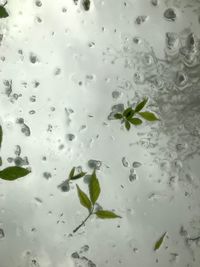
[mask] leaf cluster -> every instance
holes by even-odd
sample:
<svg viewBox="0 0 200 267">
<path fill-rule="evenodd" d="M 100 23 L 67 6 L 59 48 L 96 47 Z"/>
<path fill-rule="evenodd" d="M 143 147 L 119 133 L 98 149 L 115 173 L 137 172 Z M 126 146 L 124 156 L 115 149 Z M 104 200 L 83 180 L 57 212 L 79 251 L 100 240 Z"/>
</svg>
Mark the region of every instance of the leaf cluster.
<svg viewBox="0 0 200 267">
<path fill-rule="evenodd" d="M 143 123 L 142 119 L 143 119 L 150 122 L 157 121 L 159 120 L 155 114 L 151 112 L 147 111 L 142 111 L 148 101 L 148 98 L 144 98 L 144 100 L 137 104 L 134 110 L 132 107 L 130 107 L 126 108 L 122 113 L 116 113 L 114 116 L 115 119 L 121 120 L 121 122 L 125 124 L 125 128 L 129 131 L 131 127 L 131 125 L 137 126 L 142 124 Z M 139 117 L 139 118 L 137 117 L 138 115 Z"/>
<path fill-rule="evenodd" d="M 77 192 L 79 199 L 81 205 L 88 210 L 88 215 L 84 221 L 73 231 L 74 233 L 79 230 L 80 227 L 83 226 L 90 216 L 94 215 L 98 218 L 103 219 L 108 219 L 121 218 L 120 216 L 111 211 L 107 210 L 96 210 L 95 212 L 95 205 L 100 196 L 101 190 L 98 178 L 97 177 L 95 169 L 91 175 L 91 177 L 88 186 L 89 195 L 88 195 L 83 191 L 82 191 L 80 187 L 76 184 Z M 73 179 L 74 175 L 75 168 L 72 168 L 72 169 L 69 175 L 70 180 L 74 180 L 83 177 L 87 173 L 83 172 L 81 173 L 81 177 L 80 177 Z"/>
</svg>

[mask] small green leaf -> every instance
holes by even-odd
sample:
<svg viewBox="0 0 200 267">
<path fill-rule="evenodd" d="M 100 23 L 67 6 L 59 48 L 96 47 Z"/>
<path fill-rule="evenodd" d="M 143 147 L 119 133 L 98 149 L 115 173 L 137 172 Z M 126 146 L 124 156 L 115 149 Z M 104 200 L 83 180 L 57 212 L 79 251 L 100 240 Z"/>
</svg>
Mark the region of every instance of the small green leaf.
<svg viewBox="0 0 200 267">
<path fill-rule="evenodd" d="M 139 112 L 139 115 L 145 119 L 145 120 L 150 121 L 155 121 L 159 120 L 154 113 L 148 112 Z"/>
<path fill-rule="evenodd" d="M 86 194 L 80 189 L 78 185 L 76 185 L 77 189 L 77 191 L 81 205 L 88 209 L 90 211 L 92 207 L 91 201 L 90 200 Z"/>
<path fill-rule="evenodd" d="M 126 120 L 125 125 L 126 128 L 129 132 L 131 125 L 128 121 L 127 121 Z"/>
<path fill-rule="evenodd" d="M 69 180 L 71 180 L 71 179 L 74 175 L 75 171 L 75 167 L 73 167 L 70 172 L 69 176 L 68 177 Z"/>
<path fill-rule="evenodd" d="M 125 110 L 124 109 L 123 116 L 127 118 L 129 117 L 132 117 L 134 114 L 134 110 L 130 107 L 128 108 Z"/>
<path fill-rule="evenodd" d="M 83 6 L 86 11 L 88 11 L 90 8 L 90 3 L 91 5 L 90 0 L 83 0 Z"/>
<path fill-rule="evenodd" d="M 106 210 L 100 210 L 94 213 L 96 214 L 98 218 L 103 219 L 110 219 L 121 218 L 121 216 L 117 215 L 113 212 Z"/>
<path fill-rule="evenodd" d="M 92 203 L 95 204 L 99 196 L 101 191 L 98 179 L 97 179 L 95 170 L 94 170 L 90 180 L 89 187 L 90 198 Z"/>
<path fill-rule="evenodd" d="M 154 251 L 158 250 L 162 244 L 165 236 L 166 235 L 166 231 L 159 239 L 155 244 L 154 249 Z"/>
<path fill-rule="evenodd" d="M 80 173 L 72 177 L 71 180 L 76 180 L 83 177 L 88 173 L 84 172 L 80 172 Z"/>
<path fill-rule="evenodd" d="M 1 147 L 3 136 L 3 132 L 1 124 L 0 127 L 0 149 Z"/>
<path fill-rule="evenodd" d="M 138 118 L 132 118 L 128 119 L 129 122 L 134 125 L 141 125 L 142 124 L 142 120 Z"/>
<path fill-rule="evenodd" d="M 145 98 L 143 101 L 138 104 L 137 105 L 135 109 L 135 112 L 138 112 L 142 110 L 146 104 L 148 100 L 148 98 Z"/>
<path fill-rule="evenodd" d="M 0 18 L 5 18 L 9 16 L 9 15 L 4 6 L 0 6 Z"/>
<path fill-rule="evenodd" d="M 6 180 L 10 181 L 15 180 L 19 178 L 23 177 L 29 174 L 30 172 L 30 170 L 20 167 L 16 166 L 12 166 L 14 167 L 9 167 L 4 169 L 1 171 L 0 172 L 0 178 Z"/>
<path fill-rule="evenodd" d="M 123 117 L 123 115 L 119 113 L 116 113 L 114 116 L 115 119 L 122 119 Z"/>
</svg>

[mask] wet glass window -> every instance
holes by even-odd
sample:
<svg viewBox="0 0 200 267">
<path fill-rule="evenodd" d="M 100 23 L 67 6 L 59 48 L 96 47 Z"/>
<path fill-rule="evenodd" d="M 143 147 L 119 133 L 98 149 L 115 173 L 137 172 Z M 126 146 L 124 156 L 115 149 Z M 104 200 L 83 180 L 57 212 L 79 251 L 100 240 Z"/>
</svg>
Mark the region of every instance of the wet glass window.
<svg viewBox="0 0 200 267">
<path fill-rule="evenodd" d="M 56 0 L 5 0 L 0 2 L 0 267 L 160 267 L 200 267 L 200 80 L 200 0 Z"/>
</svg>

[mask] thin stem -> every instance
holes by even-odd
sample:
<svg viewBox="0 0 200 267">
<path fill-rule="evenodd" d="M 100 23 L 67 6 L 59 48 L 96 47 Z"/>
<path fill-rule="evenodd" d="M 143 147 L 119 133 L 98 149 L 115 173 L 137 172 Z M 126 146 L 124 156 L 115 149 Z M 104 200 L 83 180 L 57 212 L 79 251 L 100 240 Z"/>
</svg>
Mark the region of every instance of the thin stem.
<svg viewBox="0 0 200 267">
<path fill-rule="evenodd" d="M 81 224 L 73 230 L 73 233 L 76 233 L 86 222 L 90 217 L 92 214 L 93 216 L 93 209 L 92 209 L 89 214 Z"/>
</svg>

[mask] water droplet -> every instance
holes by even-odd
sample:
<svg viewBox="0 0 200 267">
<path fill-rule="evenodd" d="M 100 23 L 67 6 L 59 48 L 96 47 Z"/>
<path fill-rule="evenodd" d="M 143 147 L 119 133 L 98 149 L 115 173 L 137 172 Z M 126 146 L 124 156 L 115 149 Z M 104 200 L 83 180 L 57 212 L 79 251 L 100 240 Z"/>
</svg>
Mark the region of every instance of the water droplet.
<svg viewBox="0 0 200 267">
<path fill-rule="evenodd" d="M 5 236 L 4 230 L 1 228 L 0 229 L 0 239 L 3 239 Z"/>
<path fill-rule="evenodd" d="M 65 7 L 63 7 L 62 10 L 63 13 L 66 13 L 67 12 L 67 8 Z"/>
<path fill-rule="evenodd" d="M 61 72 L 61 68 L 59 68 L 57 67 L 54 71 L 54 75 L 56 76 L 60 74 Z"/>
<path fill-rule="evenodd" d="M 143 23 L 147 20 L 147 16 L 143 15 L 142 16 L 138 16 L 135 21 L 135 23 L 139 25 Z"/>
<path fill-rule="evenodd" d="M 132 167 L 135 168 L 139 168 L 142 164 L 139 162 L 136 161 L 132 163 Z"/>
<path fill-rule="evenodd" d="M 17 156 L 14 160 L 15 165 L 18 166 L 28 165 L 29 164 L 28 159 L 27 157 L 22 158 L 18 156 L 18 158 Z"/>
<path fill-rule="evenodd" d="M 75 259 L 78 259 L 79 257 L 79 256 L 78 252 L 75 252 L 71 254 L 71 257 Z"/>
<path fill-rule="evenodd" d="M 40 0 L 36 0 L 35 3 L 35 4 L 37 7 L 41 7 L 42 6 L 42 2 Z"/>
<path fill-rule="evenodd" d="M 176 14 L 174 9 L 170 8 L 166 9 L 164 13 L 164 17 L 169 21 L 175 21 L 176 19 Z"/>
<path fill-rule="evenodd" d="M 177 34 L 173 32 L 167 32 L 166 35 L 166 44 L 167 48 L 171 50 L 173 49 L 177 49 L 179 44 L 179 38 Z"/>
<path fill-rule="evenodd" d="M 186 149 L 187 149 L 187 144 L 185 143 L 179 143 L 181 144 L 177 144 L 176 147 L 177 151 L 182 151 Z"/>
<path fill-rule="evenodd" d="M 137 179 L 137 175 L 134 169 L 130 169 L 129 181 L 132 182 L 136 180 Z"/>
<path fill-rule="evenodd" d="M 30 136 L 31 134 L 30 128 L 25 124 L 24 123 L 21 129 L 21 132 L 24 133 L 25 136 Z"/>
<path fill-rule="evenodd" d="M 21 147 L 18 145 L 16 145 L 15 151 L 15 155 L 18 156 L 20 156 L 21 152 Z"/>
<path fill-rule="evenodd" d="M 154 6 L 158 6 L 158 0 L 151 0 L 151 4 Z"/>
<path fill-rule="evenodd" d="M 33 198 L 39 203 L 41 203 L 39 204 L 43 203 L 43 200 L 41 198 L 37 197 Z"/>
<path fill-rule="evenodd" d="M 129 162 L 127 161 L 126 157 L 123 157 L 122 159 L 122 163 L 124 167 L 128 167 L 129 166 Z"/>
<path fill-rule="evenodd" d="M 99 170 L 102 164 L 102 162 L 98 160 L 94 160 L 92 159 L 88 161 L 88 164 L 89 168 L 94 169 L 95 169 Z"/>
<path fill-rule="evenodd" d="M 114 91 L 112 92 L 112 96 L 114 99 L 118 99 L 121 95 L 122 94 L 118 91 Z"/>
<path fill-rule="evenodd" d="M 58 186 L 59 189 L 63 192 L 69 192 L 70 190 L 70 188 L 69 181 L 67 180 L 63 182 L 59 185 Z"/>
<path fill-rule="evenodd" d="M 177 85 L 178 86 L 182 87 L 186 85 L 187 83 L 187 79 L 188 81 L 187 76 L 184 72 L 180 71 L 178 71 L 176 75 L 176 81 L 175 81 Z"/>
<path fill-rule="evenodd" d="M 66 138 L 68 139 L 66 140 L 73 141 L 75 139 L 75 135 L 73 134 L 67 134 Z"/>
<path fill-rule="evenodd" d="M 194 34 L 195 33 L 192 33 L 188 35 L 186 42 L 187 48 L 192 51 L 196 51 L 198 47 L 199 42 L 197 38 Z"/>
<path fill-rule="evenodd" d="M 44 178 L 48 180 L 48 178 L 49 180 L 52 176 L 50 172 L 44 172 L 43 175 Z"/>
<path fill-rule="evenodd" d="M 34 64 L 37 62 L 39 62 L 39 60 L 36 54 L 32 53 L 30 53 L 29 58 L 31 63 Z"/>
</svg>

